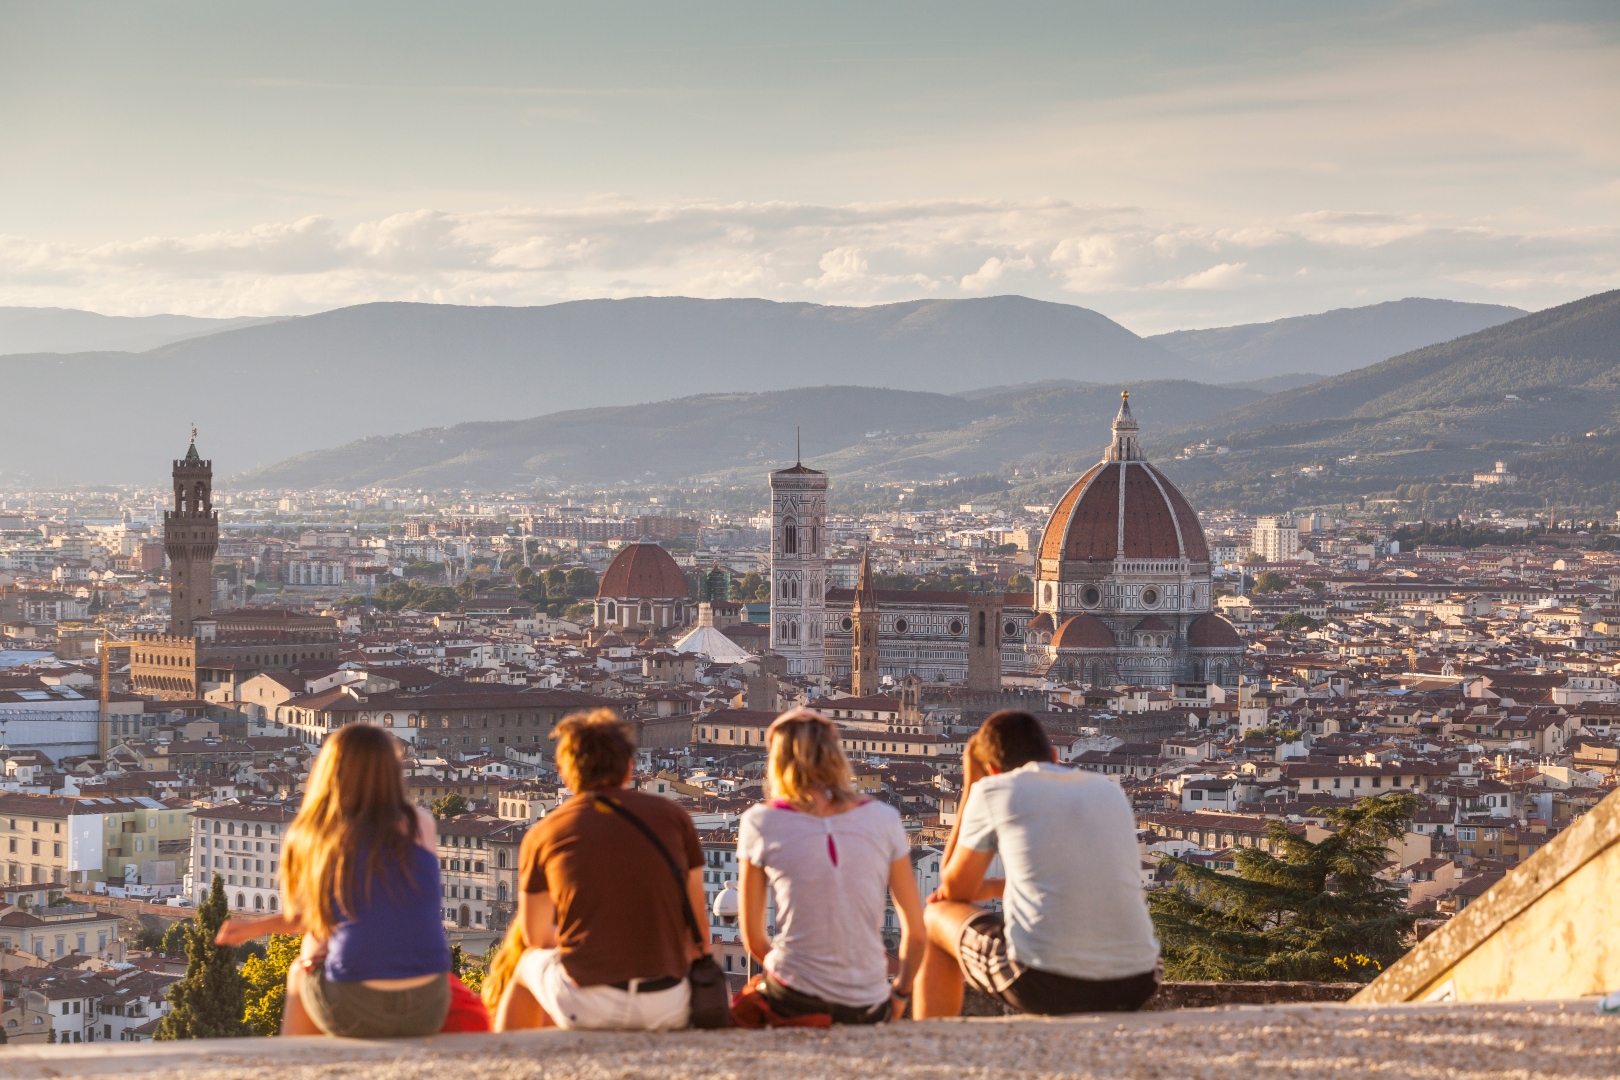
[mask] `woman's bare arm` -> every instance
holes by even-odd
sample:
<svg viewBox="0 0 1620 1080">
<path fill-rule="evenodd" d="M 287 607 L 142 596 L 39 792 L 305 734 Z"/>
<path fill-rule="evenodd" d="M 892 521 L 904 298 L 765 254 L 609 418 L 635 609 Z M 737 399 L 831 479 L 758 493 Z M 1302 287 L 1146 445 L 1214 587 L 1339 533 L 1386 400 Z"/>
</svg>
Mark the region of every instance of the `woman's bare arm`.
<svg viewBox="0 0 1620 1080">
<path fill-rule="evenodd" d="M 739 883 L 739 921 L 742 939 L 746 950 L 758 962 L 763 965 L 771 944 L 766 929 L 767 895 L 769 885 L 764 869 L 745 861 Z"/>
<path fill-rule="evenodd" d="M 261 917 L 229 917 L 222 923 L 215 939 L 215 945 L 234 946 L 267 934 L 304 934 L 306 930 L 300 918 L 283 914 Z"/>
</svg>

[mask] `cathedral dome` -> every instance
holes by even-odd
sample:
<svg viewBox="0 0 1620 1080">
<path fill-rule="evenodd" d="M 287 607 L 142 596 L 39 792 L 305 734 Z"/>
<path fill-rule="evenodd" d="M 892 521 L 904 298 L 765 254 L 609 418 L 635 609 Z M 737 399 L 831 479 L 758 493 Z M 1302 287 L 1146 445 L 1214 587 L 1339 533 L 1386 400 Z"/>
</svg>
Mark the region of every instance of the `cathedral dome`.
<svg viewBox="0 0 1620 1080">
<path fill-rule="evenodd" d="M 1063 496 L 1053 510 L 1043 536 L 1040 553 L 1042 560 L 1111 561 L 1117 557 L 1135 559 L 1209 561 L 1208 545 L 1197 516 L 1174 484 L 1141 456 L 1136 439 L 1137 426 L 1130 412 L 1127 394 L 1114 424 L 1114 440 L 1105 460 L 1084 473 Z"/>
<path fill-rule="evenodd" d="M 1219 615 L 1210 612 L 1201 615 L 1190 624 L 1186 633 L 1189 648 L 1208 649 L 1221 649 L 1242 648 L 1242 640 L 1233 626 Z"/>
<path fill-rule="evenodd" d="M 658 544 L 646 540 L 624 546 L 617 554 L 600 580 L 597 597 L 619 600 L 689 598 L 690 592 L 685 576 L 670 554 Z"/>
<path fill-rule="evenodd" d="M 1107 561 L 1120 557 L 1136 559 L 1184 559 L 1194 562 L 1208 562 L 1209 548 L 1197 516 L 1174 484 L 1148 462 L 1138 461 L 1103 461 L 1081 476 L 1056 505 L 1043 535 L 1041 559 Z"/>
<path fill-rule="evenodd" d="M 1111 650 L 1117 648 L 1114 633 L 1102 620 L 1094 616 L 1082 613 L 1066 620 L 1058 628 L 1050 644 L 1055 649 Z"/>
</svg>

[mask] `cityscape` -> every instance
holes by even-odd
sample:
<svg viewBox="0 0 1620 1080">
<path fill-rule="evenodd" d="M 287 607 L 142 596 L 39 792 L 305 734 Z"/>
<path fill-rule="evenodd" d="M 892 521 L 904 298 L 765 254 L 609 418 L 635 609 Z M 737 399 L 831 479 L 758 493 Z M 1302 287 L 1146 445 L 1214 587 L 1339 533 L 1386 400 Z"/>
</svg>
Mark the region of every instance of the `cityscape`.
<svg viewBox="0 0 1620 1080">
<path fill-rule="evenodd" d="M 426 105 L 422 127 L 467 157 L 464 177 L 428 160 L 372 92 L 437 54 L 433 22 L 412 11 L 360 91 L 299 73 L 296 107 L 272 78 L 219 76 L 222 94 L 289 141 L 288 110 L 305 110 L 312 143 L 274 164 L 225 145 L 210 164 L 162 118 L 149 129 L 209 194 L 188 207 L 144 152 L 115 208 L 72 206 L 27 168 L 0 185 L 41 215 L 0 229 L 0 367 L 14 419 L 0 435 L 0 1049 L 282 1033 L 301 943 L 278 930 L 227 948 L 219 920 L 291 918 L 286 838 L 338 732 L 383 731 L 433 838 L 453 983 L 477 995 L 524 932 L 533 836 L 578 800 L 556 734 L 566 719 L 609 709 L 635 742 L 627 788 L 680 808 L 703 849 L 701 935 L 733 996 L 770 983 L 745 925 L 745 814 L 784 803 L 772 784 L 772 724 L 799 709 L 830 720 L 857 795 L 897 814 L 918 897 L 940 902 L 971 801 L 977 734 L 1007 711 L 1034 717 L 1064 775 L 1096 774 L 1129 802 L 1140 888 L 1162 958 L 1146 1009 L 1206 1025 L 1201 1006 L 1264 1008 L 1281 1026 L 1254 1044 L 1304 1061 L 1301 1005 L 1384 1010 L 1390 1047 L 1356 1049 L 1358 1068 L 1463 1066 L 1465 1051 L 1416 1049 L 1418 1002 L 1463 1033 L 1490 1029 L 1495 1007 L 1620 1012 L 1613 917 L 1620 776 L 1620 271 L 1615 264 L 1614 14 L 1560 6 L 1544 26 L 1492 9 L 1490 41 L 1443 15 L 1369 4 L 1299 20 L 1198 14 L 1183 32 L 1074 12 L 1054 32 L 1124 86 L 1137 77 L 1099 41 L 1140 46 L 1141 88 L 1105 94 L 1023 30 L 976 42 L 972 13 L 942 15 L 941 52 L 888 12 L 872 17 L 937 96 L 964 61 L 1024 56 L 1030 83 L 999 74 L 955 115 L 900 79 L 851 74 L 815 106 L 785 106 L 826 63 L 890 63 L 775 18 L 708 30 L 739 49 L 781 49 L 778 73 L 735 66 L 650 9 L 647 30 L 505 26 L 550 56 L 547 88 L 475 18 L 490 80 L 452 43 L 437 103 L 463 93 L 526 137 L 496 152 Z M 1325 76 L 1250 54 L 1242 26 L 1368 85 L 1361 47 L 1409 90 L 1440 64 L 1448 103 L 1486 92 L 1455 58 L 1526 58 L 1543 109 L 1577 78 L 1609 95 L 1561 131 L 1514 132 L 1532 151 L 1461 181 L 1508 136 L 1452 133 L 1431 151 L 1380 129 L 1404 108 L 1378 94 L 1333 106 Z M 1354 143 L 1331 170 L 1312 124 L 1277 118 L 1276 210 L 1250 189 L 1248 97 L 1300 105 Z M 909 981 L 907 910 L 893 892 L 880 928 L 889 975 Z M 1124 127 L 1184 141 L 1197 176 L 1176 182 Z M 225 1028 L 199 1028 L 207 963 L 234 979 Z M 313 101 L 338 101 L 377 124 L 368 161 Z M 59 51 L 71 30 L 28 4 L 0 23 Z M 608 130 L 669 155 L 666 179 L 595 141 Z M 1020 105 L 1046 98 L 1113 119 L 1011 121 Z M 1140 1056 L 1084 1075 L 1126 1075 L 1176 1042 L 1131 1026 Z M 280 69 L 224 14 L 242 70 Z M 776 110 L 804 125 L 793 154 L 759 134 Z M 1016 1012 L 968 978 L 964 1017 Z M 1185 116 L 1207 107 L 1233 146 L 1201 144 Z M 989 181 L 976 159 L 998 145 L 1011 174 Z M 619 94 L 658 102 L 662 122 L 624 111 Z M 1429 101 L 1413 123 L 1443 130 L 1454 114 Z M 686 133 L 696 164 L 669 147 L 661 123 Z M 1606 1039 L 1602 1027 L 1563 1027 L 1558 1039 Z M 788 917 L 767 893 L 766 934 Z M 647 1057 L 635 1076 L 686 1067 Z M 736 131 L 707 127 L 722 101 Z M 1522 1069 L 1523 1045 L 1490 1060 Z"/>
</svg>

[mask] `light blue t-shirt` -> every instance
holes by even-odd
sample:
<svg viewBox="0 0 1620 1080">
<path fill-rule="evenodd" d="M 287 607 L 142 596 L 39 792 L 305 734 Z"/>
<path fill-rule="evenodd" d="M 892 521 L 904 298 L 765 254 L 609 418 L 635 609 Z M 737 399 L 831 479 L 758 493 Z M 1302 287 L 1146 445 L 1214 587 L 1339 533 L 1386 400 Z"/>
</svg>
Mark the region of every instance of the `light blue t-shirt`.
<svg viewBox="0 0 1620 1080">
<path fill-rule="evenodd" d="M 976 851 L 998 851 L 1005 872 L 1004 915 L 1009 957 L 1018 963 L 1054 974 L 1093 980 L 1128 978 L 1153 970 L 1159 952 L 1144 898 L 1132 810 L 1120 786 L 1099 774 L 1033 761 L 1011 772 L 989 776 L 973 784 L 965 805 L 958 842 Z"/>
</svg>

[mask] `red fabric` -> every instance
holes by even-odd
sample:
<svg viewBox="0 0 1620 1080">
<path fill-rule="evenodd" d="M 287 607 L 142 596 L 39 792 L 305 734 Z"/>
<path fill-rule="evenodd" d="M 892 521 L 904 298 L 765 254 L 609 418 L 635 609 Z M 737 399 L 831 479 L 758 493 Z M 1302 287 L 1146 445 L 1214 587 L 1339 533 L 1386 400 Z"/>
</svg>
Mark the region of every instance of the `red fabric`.
<svg viewBox="0 0 1620 1080">
<path fill-rule="evenodd" d="M 765 976 L 760 975 L 734 997 L 732 1005 L 732 1024 L 738 1027 L 755 1029 L 775 1027 L 831 1028 L 832 1016 L 826 1013 L 813 1014 L 791 1018 L 781 1017 L 775 1013 L 761 990 Z"/>
<path fill-rule="evenodd" d="M 487 1032 L 491 1030 L 491 1018 L 481 997 L 465 986 L 458 978 L 451 974 L 449 978 L 451 993 L 451 1005 L 445 1021 L 440 1033 Z"/>
</svg>

